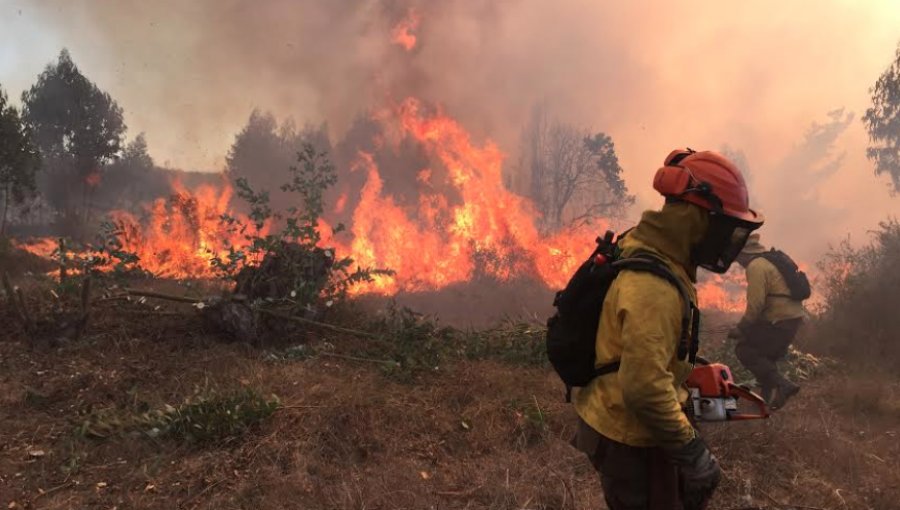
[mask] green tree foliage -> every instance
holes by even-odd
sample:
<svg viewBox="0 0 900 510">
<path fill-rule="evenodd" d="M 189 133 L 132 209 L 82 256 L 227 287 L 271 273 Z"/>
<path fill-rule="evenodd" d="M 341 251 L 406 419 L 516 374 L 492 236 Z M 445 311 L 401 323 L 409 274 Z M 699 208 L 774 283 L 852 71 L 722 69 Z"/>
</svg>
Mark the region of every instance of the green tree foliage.
<svg viewBox="0 0 900 510">
<path fill-rule="evenodd" d="M 18 110 L 9 104 L 5 92 L 0 87 L 0 191 L 3 205 L 0 220 L 0 237 L 5 235 L 8 212 L 11 204 L 21 204 L 27 197 L 35 195 L 35 176 L 40 164 L 40 158 L 37 150 L 33 145 L 29 131 L 22 123 Z"/>
<path fill-rule="evenodd" d="M 889 174 L 895 192 L 900 191 L 900 47 L 898 47 L 895 59 L 878 79 L 870 91 L 872 95 L 872 107 L 867 110 L 863 120 L 867 130 L 871 144 L 867 151 L 867 157 L 875 163 L 875 174 Z"/>
<path fill-rule="evenodd" d="M 299 131 L 290 119 L 283 122 L 280 126 L 273 115 L 255 110 L 250 116 L 246 125 L 236 137 L 227 157 L 227 167 L 229 175 L 235 182 L 240 178 L 255 189 L 273 190 L 271 198 L 272 204 L 276 209 L 285 209 L 292 206 L 290 192 L 279 189 L 282 184 L 292 179 L 288 169 L 296 163 L 297 148 L 310 143 L 317 151 L 325 153 L 330 152 L 330 145 L 325 126 L 315 127 L 308 125 Z"/>
<path fill-rule="evenodd" d="M 95 196 L 96 202 L 109 208 L 137 210 L 141 205 L 158 197 L 167 195 L 171 190 L 170 181 L 171 175 L 163 169 L 157 167 L 149 154 L 145 135 L 141 133 L 125 146 L 120 157 L 105 168 L 103 178 L 97 188 Z"/>
<path fill-rule="evenodd" d="M 102 166 L 113 159 L 119 152 L 126 127 L 123 120 L 122 110 L 112 98 L 84 76 L 72 60 L 68 51 L 63 49 L 56 62 L 48 65 L 31 88 L 23 93 L 23 118 L 30 129 L 46 163 L 45 194 L 52 205 L 58 209 L 70 212 L 76 207 L 77 198 L 73 197 L 72 189 L 81 189 L 81 205 L 85 212 L 90 192 L 99 182 Z"/>
<path fill-rule="evenodd" d="M 152 158 L 149 154 L 147 145 L 144 133 L 140 133 L 135 139 L 126 146 L 119 161 L 127 163 L 133 169 L 140 172 L 147 172 L 154 168 L 154 162 Z"/>
<path fill-rule="evenodd" d="M 599 178 L 595 178 L 594 189 L 587 192 L 598 191 L 602 192 L 603 198 L 599 199 L 591 199 L 586 210 L 587 215 L 599 214 L 615 215 L 617 211 L 634 202 L 634 196 L 629 195 L 627 187 L 622 177 L 622 169 L 615 151 L 615 147 L 611 137 L 603 132 L 583 137 L 584 150 L 590 155 L 595 167 L 595 171 Z"/>
</svg>

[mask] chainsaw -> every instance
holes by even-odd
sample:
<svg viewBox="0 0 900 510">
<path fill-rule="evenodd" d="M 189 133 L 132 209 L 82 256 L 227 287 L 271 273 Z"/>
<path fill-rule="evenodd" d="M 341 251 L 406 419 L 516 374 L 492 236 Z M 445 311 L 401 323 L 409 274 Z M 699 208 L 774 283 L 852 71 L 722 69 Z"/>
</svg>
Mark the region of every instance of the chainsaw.
<svg viewBox="0 0 900 510">
<path fill-rule="evenodd" d="M 720 363 L 711 363 L 698 358 L 698 364 L 693 369 L 686 382 L 690 395 L 687 411 L 698 421 L 705 422 L 714 422 L 761 419 L 769 418 L 769 412 L 766 402 L 763 398 L 746 387 L 736 384 L 728 366 Z M 748 413 L 740 412 L 738 408 L 738 400 L 746 400 L 756 406 L 758 413 Z"/>
</svg>

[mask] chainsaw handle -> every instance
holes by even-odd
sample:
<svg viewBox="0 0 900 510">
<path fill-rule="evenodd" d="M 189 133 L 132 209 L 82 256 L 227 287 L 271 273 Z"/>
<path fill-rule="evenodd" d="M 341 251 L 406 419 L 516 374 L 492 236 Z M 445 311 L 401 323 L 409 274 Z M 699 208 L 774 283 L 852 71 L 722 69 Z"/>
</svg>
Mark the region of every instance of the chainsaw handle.
<svg viewBox="0 0 900 510">
<path fill-rule="evenodd" d="M 729 416 L 729 420 L 741 420 L 764 419 L 769 417 L 770 413 L 765 400 L 757 394 L 743 387 L 737 385 L 729 381 L 727 384 L 729 395 L 747 400 L 753 403 L 757 406 L 759 414 L 750 414 L 736 413 Z"/>
</svg>

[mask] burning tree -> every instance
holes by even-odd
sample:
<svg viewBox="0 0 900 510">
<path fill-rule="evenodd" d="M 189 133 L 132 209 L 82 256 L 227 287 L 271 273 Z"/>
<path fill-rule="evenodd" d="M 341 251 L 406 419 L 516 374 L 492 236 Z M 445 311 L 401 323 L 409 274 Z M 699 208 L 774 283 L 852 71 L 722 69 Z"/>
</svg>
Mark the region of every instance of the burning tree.
<svg viewBox="0 0 900 510">
<path fill-rule="evenodd" d="M 900 47 L 898 47 L 895 59 L 890 66 L 878 79 L 871 90 L 873 106 L 867 110 L 863 120 L 868 132 L 871 144 L 867 151 L 867 155 L 875 164 L 875 174 L 885 173 L 890 175 L 894 191 L 900 191 Z"/>
<path fill-rule="evenodd" d="M 0 238 L 5 235 L 7 219 L 9 208 L 12 203 L 22 203 L 27 196 L 35 194 L 35 175 L 40 163 L 40 157 L 32 143 L 28 129 L 23 125 L 17 109 L 7 103 L 7 96 L 0 87 L 0 191 L 2 191 L 3 207 L 0 219 Z"/>
<path fill-rule="evenodd" d="M 54 206 L 71 214 L 74 208 L 71 190 L 80 188 L 83 221 L 87 220 L 89 195 L 100 179 L 102 165 L 112 160 L 119 152 L 126 127 L 123 120 L 122 110 L 112 98 L 84 76 L 72 60 L 68 51 L 63 48 L 56 63 L 48 65 L 31 88 L 23 93 L 23 118 L 32 132 L 45 164 L 45 184 L 47 197 Z"/>
<path fill-rule="evenodd" d="M 593 219 L 620 215 L 623 209 L 634 201 L 634 197 L 629 195 L 621 175 L 622 169 L 619 163 L 611 137 L 603 133 L 591 134 L 586 130 L 561 123 L 548 121 L 545 111 L 540 107 L 535 109 L 530 123 L 523 135 L 524 149 L 522 171 L 527 173 L 529 179 L 528 194 L 543 215 L 542 224 L 543 230 L 551 232 L 589 222 Z"/>
</svg>

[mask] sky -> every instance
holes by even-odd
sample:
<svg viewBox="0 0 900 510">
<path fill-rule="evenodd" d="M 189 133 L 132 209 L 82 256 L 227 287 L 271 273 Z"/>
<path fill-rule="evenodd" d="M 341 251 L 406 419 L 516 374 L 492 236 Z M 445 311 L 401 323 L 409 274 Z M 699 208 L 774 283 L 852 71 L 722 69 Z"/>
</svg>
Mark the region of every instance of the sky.
<svg viewBox="0 0 900 510">
<path fill-rule="evenodd" d="M 876 177 L 865 155 L 867 140 L 861 119 L 870 102 L 869 89 L 894 58 L 900 41 L 900 4 L 895 0 L 855 0 L 721 2 L 712 0 L 656 1 L 423 0 L 177 1 L 0 0 L 0 86 L 16 99 L 65 46 L 86 75 L 114 97 L 124 109 L 130 137 L 145 131 L 151 153 L 158 162 L 185 169 L 220 170 L 233 138 L 255 107 L 314 124 L 326 122 L 333 138 L 340 138 L 356 116 L 411 95 L 442 105 L 481 141 L 495 140 L 513 165 L 522 129 L 534 105 L 543 103 L 557 119 L 612 135 L 630 189 L 638 198 L 632 217 L 660 202 L 649 184 L 663 157 L 675 146 L 718 149 L 726 145 L 745 154 L 753 204 L 768 217 L 763 240 L 791 249 L 807 260 L 815 260 L 829 245 L 847 236 L 860 242 L 879 221 L 900 212 L 900 199 L 889 195 L 886 178 Z M 412 8 L 420 15 L 416 47 L 409 52 L 390 41 L 391 28 Z"/>
</svg>

